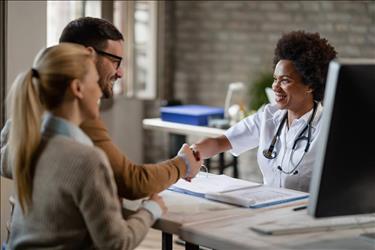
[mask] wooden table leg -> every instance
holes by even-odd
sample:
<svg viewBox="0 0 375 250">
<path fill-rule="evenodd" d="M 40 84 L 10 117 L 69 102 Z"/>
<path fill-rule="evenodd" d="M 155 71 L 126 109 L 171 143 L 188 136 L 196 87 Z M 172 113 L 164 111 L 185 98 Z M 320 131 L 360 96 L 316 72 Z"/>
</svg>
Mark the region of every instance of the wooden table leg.
<svg viewBox="0 0 375 250">
<path fill-rule="evenodd" d="M 199 245 L 197 245 L 187 242 L 185 242 L 185 250 L 197 250 L 201 249 L 199 247 Z"/>
<path fill-rule="evenodd" d="M 173 240 L 173 235 L 168 233 L 162 232 L 162 250 L 171 250 L 173 249 L 173 245 L 172 238 Z"/>
<path fill-rule="evenodd" d="M 239 178 L 238 163 L 238 158 L 235 156 L 233 156 L 233 177 L 235 178 Z"/>
<path fill-rule="evenodd" d="M 219 156 L 219 174 L 223 174 L 224 173 L 225 165 L 225 157 L 224 153 L 220 153 Z"/>
</svg>

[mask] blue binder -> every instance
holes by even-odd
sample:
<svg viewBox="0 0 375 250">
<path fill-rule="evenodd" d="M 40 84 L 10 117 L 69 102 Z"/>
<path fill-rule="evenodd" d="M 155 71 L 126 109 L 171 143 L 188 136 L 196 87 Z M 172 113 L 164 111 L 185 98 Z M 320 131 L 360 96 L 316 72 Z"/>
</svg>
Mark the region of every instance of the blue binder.
<svg viewBox="0 0 375 250">
<path fill-rule="evenodd" d="M 161 113 L 161 118 L 163 121 L 167 121 L 186 124 L 203 126 L 207 126 L 209 119 L 224 119 L 224 108 L 208 106 L 200 105 L 178 105 L 180 106 L 163 107 L 160 109 Z"/>
</svg>

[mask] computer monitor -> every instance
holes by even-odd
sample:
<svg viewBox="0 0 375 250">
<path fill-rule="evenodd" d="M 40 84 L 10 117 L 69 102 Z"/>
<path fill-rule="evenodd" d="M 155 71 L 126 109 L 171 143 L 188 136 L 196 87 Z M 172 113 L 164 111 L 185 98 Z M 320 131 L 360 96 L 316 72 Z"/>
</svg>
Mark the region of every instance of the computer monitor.
<svg viewBox="0 0 375 250">
<path fill-rule="evenodd" d="M 364 59 L 350 60 L 338 60 L 330 62 L 323 107 L 322 121 L 320 136 L 320 147 L 317 154 L 310 186 L 310 196 L 308 208 L 308 213 L 315 217 L 325 217 L 371 213 L 375 213 L 375 124 L 373 120 L 375 116 L 375 59 Z"/>
</svg>

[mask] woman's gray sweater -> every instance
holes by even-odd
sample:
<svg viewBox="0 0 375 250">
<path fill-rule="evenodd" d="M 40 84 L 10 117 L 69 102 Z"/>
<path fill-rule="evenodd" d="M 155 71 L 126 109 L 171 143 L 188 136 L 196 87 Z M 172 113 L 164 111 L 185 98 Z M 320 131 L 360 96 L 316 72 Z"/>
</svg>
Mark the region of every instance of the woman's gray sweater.
<svg viewBox="0 0 375 250">
<path fill-rule="evenodd" d="M 70 137 L 65 135 L 47 133 L 43 140 L 46 144 L 37 162 L 33 181 L 32 204 L 27 214 L 23 214 L 17 199 L 11 225 L 11 232 L 8 247 L 12 249 L 133 249 L 142 241 L 154 221 L 152 214 L 145 209 L 141 209 L 125 221 L 122 216 L 120 203 L 117 195 L 117 191 L 112 172 L 105 154 L 99 149 L 76 140 L 77 136 Z"/>
</svg>

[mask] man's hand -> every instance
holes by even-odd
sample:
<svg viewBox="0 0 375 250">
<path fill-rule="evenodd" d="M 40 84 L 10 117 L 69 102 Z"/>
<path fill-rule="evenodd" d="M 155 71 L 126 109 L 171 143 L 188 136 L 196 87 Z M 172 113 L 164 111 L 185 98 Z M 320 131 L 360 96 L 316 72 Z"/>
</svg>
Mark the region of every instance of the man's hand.
<svg viewBox="0 0 375 250">
<path fill-rule="evenodd" d="M 184 159 L 187 166 L 187 173 L 185 177 L 183 178 L 188 181 L 189 181 L 197 175 L 200 170 L 203 161 L 200 156 L 198 152 L 194 152 L 187 144 L 184 144 L 178 153 L 178 156 L 182 157 Z"/>
</svg>

